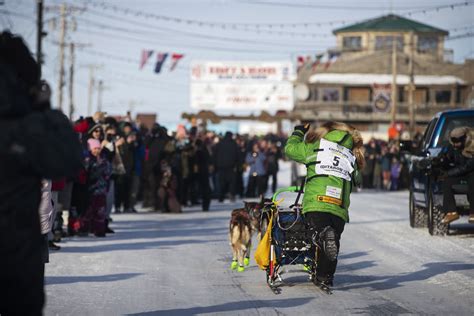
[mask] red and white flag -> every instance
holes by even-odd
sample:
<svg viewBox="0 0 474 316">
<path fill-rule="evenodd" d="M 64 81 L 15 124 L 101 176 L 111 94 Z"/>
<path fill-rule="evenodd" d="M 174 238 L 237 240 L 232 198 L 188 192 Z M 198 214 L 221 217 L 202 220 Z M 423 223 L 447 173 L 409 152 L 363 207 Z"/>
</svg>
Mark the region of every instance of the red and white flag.
<svg viewBox="0 0 474 316">
<path fill-rule="evenodd" d="M 176 67 L 180 59 L 181 59 L 185 56 L 183 54 L 173 53 L 172 52 L 171 59 L 170 71 L 173 71 Z"/>
<path fill-rule="evenodd" d="M 144 67 L 148 60 L 151 56 L 153 54 L 153 50 L 142 50 L 142 52 L 141 56 L 139 69 L 141 70 Z"/>
</svg>

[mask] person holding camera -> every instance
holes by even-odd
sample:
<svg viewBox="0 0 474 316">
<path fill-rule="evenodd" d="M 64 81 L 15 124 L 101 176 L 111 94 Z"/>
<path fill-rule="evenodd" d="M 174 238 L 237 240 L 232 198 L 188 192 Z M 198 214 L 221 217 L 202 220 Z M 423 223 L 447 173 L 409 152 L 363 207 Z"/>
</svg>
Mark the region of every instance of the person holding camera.
<svg viewBox="0 0 474 316">
<path fill-rule="evenodd" d="M 450 144 L 446 149 L 444 154 L 439 158 L 442 169 L 437 169 L 439 173 L 438 177 L 444 180 L 442 184 L 443 196 L 443 209 L 445 213 L 442 223 L 447 224 L 459 219 L 460 216 L 456 210 L 456 205 L 454 196 L 453 185 L 458 184 L 462 181 L 466 181 L 468 189 L 467 197 L 469 202 L 470 208 L 469 223 L 474 223 L 474 134 L 474 129 L 467 127 L 459 127 L 454 129 L 450 133 Z"/>
</svg>

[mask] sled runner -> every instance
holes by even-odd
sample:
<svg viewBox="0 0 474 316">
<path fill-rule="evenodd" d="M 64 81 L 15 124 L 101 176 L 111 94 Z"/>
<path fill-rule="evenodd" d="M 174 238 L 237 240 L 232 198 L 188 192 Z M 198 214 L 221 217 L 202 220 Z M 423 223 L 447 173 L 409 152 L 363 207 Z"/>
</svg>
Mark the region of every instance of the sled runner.
<svg viewBox="0 0 474 316">
<path fill-rule="evenodd" d="M 263 238 L 257 249 L 255 256 L 256 260 L 260 267 L 265 270 L 267 284 L 275 294 L 279 294 L 281 290 L 280 288 L 284 283 L 281 277 L 282 272 L 282 267 L 286 265 L 303 265 L 305 271 L 308 273 L 310 281 L 315 281 L 317 256 L 319 249 L 313 237 L 314 233 L 305 223 L 301 203 L 303 192 L 298 185 L 280 189 L 274 194 L 272 200 L 273 204 L 267 208 L 270 215 L 270 222 Z M 328 294 L 332 293 L 328 287 L 315 283 L 316 286 L 324 292 Z"/>
</svg>

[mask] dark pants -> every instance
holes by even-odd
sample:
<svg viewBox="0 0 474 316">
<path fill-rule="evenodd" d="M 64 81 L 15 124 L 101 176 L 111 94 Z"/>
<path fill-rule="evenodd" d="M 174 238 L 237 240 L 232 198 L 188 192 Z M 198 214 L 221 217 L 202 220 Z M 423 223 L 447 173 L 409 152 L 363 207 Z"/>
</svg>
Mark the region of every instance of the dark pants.
<svg viewBox="0 0 474 316">
<path fill-rule="evenodd" d="M 10 258 L 4 258 L 2 252 L 2 263 L 0 263 L 0 315 L 5 316 L 13 315 L 24 316 L 41 316 L 45 298 L 44 295 L 44 255 L 42 251 L 44 240 L 40 234 L 33 240 L 27 240 L 18 247 L 15 254 L 9 254 Z M 17 257 L 17 260 L 12 260 L 13 255 Z"/>
<path fill-rule="evenodd" d="M 125 211 L 130 209 L 130 200 L 132 184 L 133 179 L 131 174 L 126 174 L 118 176 L 115 182 L 115 211 L 119 211 L 122 205 Z"/>
<path fill-rule="evenodd" d="M 155 211 L 160 209 L 160 203 L 158 193 L 159 185 L 161 180 L 161 176 L 151 172 L 145 175 L 144 178 L 143 207 L 153 207 Z"/>
<path fill-rule="evenodd" d="M 446 213 L 448 212 L 452 212 L 456 211 L 456 206 L 453 188 L 452 185 L 459 184 L 462 180 L 467 181 L 468 191 L 467 197 L 470 205 L 470 215 L 474 215 L 474 171 L 465 175 L 456 177 L 449 177 L 444 180 L 442 185 L 443 195 L 443 209 Z"/>
<path fill-rule="evenodd" d="M 265 176 L 251 176 L 253 175 L 249 176 L 247 188 L 247 192 L 246 196 L 249 197 L 254 197 L 262 195 L 265 195 L 267 187 L 268 178 Z"/>
<path fill-rule="evenodd" d="M 242 198 L 244 197 L 244 186 L 243 177 L 243 173 L 242 171 L 238 171 L 237 173 L 236 171 L 236 179 L 235 184 L 236 188 L 235 190 L 237 195 Z"/>
<path fill-rule="evenodd" d="M 344 229 L 345 221 L 341 218 L 332 214 L 323 212 L 309 212 L 305 214 L 305 220 L 308 225 L 315 231 L 319 233 L 327 226 L 331 227 L 335 230 L 336 234 L 336 243 L 339 250 L 340 248 L 340 238 Z M 321 248 L 318 253 L 316 277 L 320 280 L 332 280 L 334 276 L 336 270 L 337 264 L 337 260 L 331 262 Z"/>
<path fill-rule="evenodd" d="M 91 232 L 95 234 L 104 234 L 106 227 L 106 216 L 105 212 L 106 200 L 106 195 L 104 194 L 102 195 L 97 195 L 91 196 L 89 202 L 89 206 L 86 212 L 81 219 L 81 231 L 87 232 Z"/>
<path fill-rule="evenodd" d="M 209 176 L 207 175 L 198 175 L 198 183 L 202 201 L 202 210 L 205 211 L 209 210 L 210 203 L 211 197 L 211 192 L 209 182 Z"/>
<path fill-rule="evenodd" d="M 221 169 L 218 171 L 219 191 L 219 201 L 223 201 L 227 192 L 229 192 L 231 196 L 231 198 L 235 197 L 235 172 L 231 169 Z"/>
</svg>

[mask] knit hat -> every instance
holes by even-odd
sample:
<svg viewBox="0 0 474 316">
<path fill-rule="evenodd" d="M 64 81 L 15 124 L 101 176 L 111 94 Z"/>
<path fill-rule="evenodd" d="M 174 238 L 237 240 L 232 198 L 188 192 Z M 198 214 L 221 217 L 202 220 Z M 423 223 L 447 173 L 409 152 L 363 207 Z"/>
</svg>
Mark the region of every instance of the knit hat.
<svg viewBox="0 0 474 316">
<path fill-rule="evenodd" d="M 101 145 L 100 141 L 92 138 L 91 138 L 86 142 L 88 142 L 88 146 L 90 150 L 94 149 L 95 148 L 100 148 L 101 146 Z"/>
<path fill-rule="evenodd" d="M 94 130 L 99 129 L 103 130 L 102 129 L 102 125 L 100 124 L 95 124 L 89 129 L 88 134 L 90 135 L 92 134 Z"/>
</svg>

